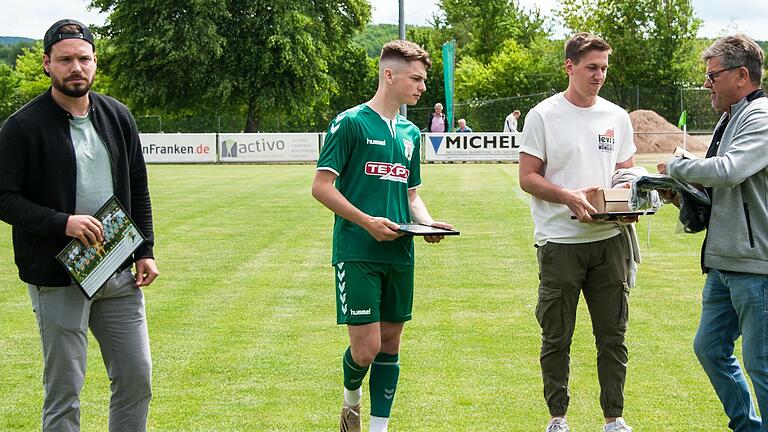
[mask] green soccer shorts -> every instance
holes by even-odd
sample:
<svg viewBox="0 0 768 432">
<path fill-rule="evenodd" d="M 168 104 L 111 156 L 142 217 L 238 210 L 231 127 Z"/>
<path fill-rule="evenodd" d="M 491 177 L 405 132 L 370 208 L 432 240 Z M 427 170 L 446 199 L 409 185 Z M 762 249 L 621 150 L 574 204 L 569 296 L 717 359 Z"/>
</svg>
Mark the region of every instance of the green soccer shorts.
<svg viewBox="0 0 768 432">
<path fill-rule="evenodd" d="M 337 324 L 359 325 L 382 321 L 389 322 L 404 322 L 410 320 L 412 316 L 414 277 L 414 265 L 409 265 L 367 262 L 339 262 L 334 266 L 337 319 Z"/>
</svg>

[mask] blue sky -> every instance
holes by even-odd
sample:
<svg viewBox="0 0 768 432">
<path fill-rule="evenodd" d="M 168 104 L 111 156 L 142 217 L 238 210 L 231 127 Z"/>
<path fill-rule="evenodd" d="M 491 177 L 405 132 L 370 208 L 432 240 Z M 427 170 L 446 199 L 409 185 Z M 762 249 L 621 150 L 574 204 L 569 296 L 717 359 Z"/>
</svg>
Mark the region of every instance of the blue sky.
<svg viewBox="0 0 768 432">
<path fill-rule="evenodd" d="M 86 9 L 87 0 L 0 0 L 0 36 L 20 36 L 40 39 L 49 25 L 62 17 L 74 18 L 89 24 L 102 24 L 106 16 Z M 704 0 L 692 0 L 698 17 L 705 20 L 699 36 L 714 37 L 740 31 L 758 40 L 768 40 L 768 0 L 739 0 L 735 2 Z M 424 25 L 430 18 L 437 10 L 437 0 L 405 0 L 406 23 Z M 370 0 L 374 8 L 373 23 L 396 23 L 398 18 L 398 0 Z M 557 4 L 556 0 L 519 0 L 526 9 L 538 6 L 546 15 Z"/>
</svg>

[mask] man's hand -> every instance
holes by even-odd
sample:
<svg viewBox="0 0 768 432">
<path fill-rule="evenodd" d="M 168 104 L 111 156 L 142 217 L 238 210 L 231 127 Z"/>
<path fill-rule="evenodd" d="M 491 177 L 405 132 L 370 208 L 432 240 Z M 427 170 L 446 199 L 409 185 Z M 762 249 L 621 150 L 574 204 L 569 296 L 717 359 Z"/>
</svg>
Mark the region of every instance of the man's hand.
<svg viewBox="0 0 768 432">
<path fill-rule="evenodd" d="M 398 232 L 399 225 L 386 218 L 380 217 L 372 217 L 366 223 L 364 227 L 372 237 L 378 241 L 392 241 L 402 236 L 403 234 Z"/>
<path fill-rule="evenodd" d="M 155 260 L 152 258 L 137 259 L 135 263 L 136 269 L 136 273 L 135 278 L 137 286 L 141 287 L 150 285 L 159 274 L 159 272 Z"/>
<path fill-rule="evenodd" d="M 594 222 L 590 215 L 591 214 L 597 213 L 597 211 L 587 200 L 586 195 L 591 192 L 598 190 L 600 187 L 595 186 L 574 190 L 563 189 L 563 191 L 566 195 L 563 201 L 580 222 Z"/>
<path fill-rule="evenodd" d="M 666 161 L 665 162 L 661 162 L 656 165 L 658 173 L 663 174 L 667 174 L 667 170 Z"/>
<path fill-rule="evenodd" d="M 438 243 L 444 239 L 445 235 L 439 235 L 437 236 L 424 236 L 424 240 L 429 243 Z M 434 221 L 429 225 L 434 227 L 448 229 L 453 229 L 453 225 L 443 222 Z"/>
<path fill-rule="evenodd" d="M 86 246 L 96 245 L 103 241 L 103 230 L 100 221 L 89 215 L 70 215 L 66 224 L 65 233 L 67 236 L 75 238 L 81 241 L 82 244 Z"/>
</svg>

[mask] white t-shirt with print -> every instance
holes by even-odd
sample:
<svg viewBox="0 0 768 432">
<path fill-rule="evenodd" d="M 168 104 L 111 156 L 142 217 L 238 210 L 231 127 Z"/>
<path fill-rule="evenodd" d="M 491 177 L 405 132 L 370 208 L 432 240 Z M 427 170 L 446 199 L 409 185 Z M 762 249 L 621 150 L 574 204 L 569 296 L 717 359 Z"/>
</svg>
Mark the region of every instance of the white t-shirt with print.
<svg viewBox="0 0 768 432">
<path fill-rule="evenodd" d="M 588 108 L 577 107 L 569 102 L 562 92 L 543 100 L 526 115 L 520 152 L 539 158 L 544 162 L 544 177 L 550 182 L 564 189 L 579 189 L 591 186 L 610 187 L 616 164 L 628 160 L 636 151 L 633 139 L 633 130 L 629 116 L 624 109 L 598 96 L 595 105 Z M 573 214 L 566 205 L 549 202 L 533 196 L 531 202 L 531 213 L 535 226 L 534 235 L 537 245 L 543 245 L 549 241 L 572 244 L 604 240 L 619 234 L 618 226 L 611 223 L 583 223 L 570 218 Z"/>
</svg>

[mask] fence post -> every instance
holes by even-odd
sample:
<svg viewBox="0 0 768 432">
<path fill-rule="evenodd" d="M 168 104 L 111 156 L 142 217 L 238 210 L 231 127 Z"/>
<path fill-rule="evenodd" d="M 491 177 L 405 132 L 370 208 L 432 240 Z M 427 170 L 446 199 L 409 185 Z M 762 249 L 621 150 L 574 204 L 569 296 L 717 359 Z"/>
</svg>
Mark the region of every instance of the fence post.
<svg viewBox="0 0 768 432">
<path fill-rule="evenodd" d="M 640 104 L 639 99 L 640 101 L 639 85 L 636 85 L 636 110 L 639 110 L 640 108 Z"/>
</svg>

